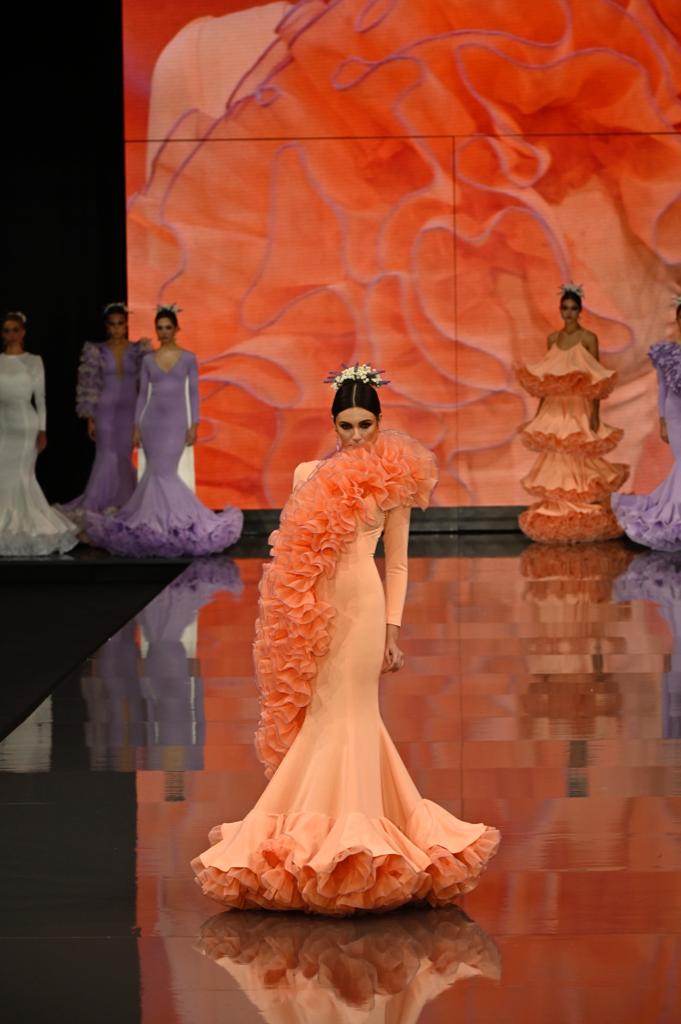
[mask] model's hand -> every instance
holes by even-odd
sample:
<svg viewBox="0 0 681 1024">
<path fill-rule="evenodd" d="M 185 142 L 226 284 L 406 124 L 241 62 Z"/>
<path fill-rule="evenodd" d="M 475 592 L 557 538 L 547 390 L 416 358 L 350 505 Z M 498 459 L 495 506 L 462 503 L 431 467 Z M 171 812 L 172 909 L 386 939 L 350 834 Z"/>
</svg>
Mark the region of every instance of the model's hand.
<svg viewBox="0 0 681 1024">
<path fill-rule="evenodd" d="M 87 430 L 88 436 L 92 442 L 96 442 L 96 431 L 95 422 L 92 417 L 87 417 Z"/>
<path fill-rule="evenodd" d="M 389 623 L 386 628 L 386 638 L 383 663 L 382 672 L 397 672 L 404 666 L 404 655 L 398 644 L 399 636 L 399 627 Z"/>
<path fill-rule="evenodd" d="M 187 446 L 192 446 L 196 444 L 197 436 L 197 425 L 193 424 L 187 431 L 186 438 L 186 442 L 185 442 Z"/>
<path fill-rule="evenodd" d="M 662 441 L 668 444 L 669 442 L 666 420 L 665 418 L 660 418 L 660 436 Z"/>
<path fill-rule="evenodd" d="M 140 429 L 138 425 L 134 425 L 133 429 L 132 442 L 134 448 L 140 448 L 142 443 L 141 437 L 141 433 Z"/>
<path fill-rule="evenodd" d="M 37 433 L 36 446 L 37 452 L 40 453 L 46 448 L 47 444 L 47 436 L 46 432 L 41 430 Z"/>
</svg>

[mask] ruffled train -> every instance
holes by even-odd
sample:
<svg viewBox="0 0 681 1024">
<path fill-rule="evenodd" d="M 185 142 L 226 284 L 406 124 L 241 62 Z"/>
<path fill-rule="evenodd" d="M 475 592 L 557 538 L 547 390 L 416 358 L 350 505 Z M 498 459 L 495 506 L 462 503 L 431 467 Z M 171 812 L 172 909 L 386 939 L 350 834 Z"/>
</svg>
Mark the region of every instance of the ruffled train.
<svg viewBox="0 0 681 1024">
<path fill-rule="evenodd" d="M 681 467 L 675 465 L 666 479 L 653 491 L 647 495 L 629 495 L 615 494 L 612 498 L 613 510 L 621 527 L 630 539 L 653 550 L 670 552 L 681 551 Z"/>
<path fill-rule="evenodd" d="M 446 905 L 474 887 L 486 865 L 497 849 L 501 837 L 496 829 L 480 825 L 478 838 L 462 846 L 461 833 L 472 829 L 432 801 L 423 799 L 414 809 L 403 831 L 386 817 L 370 818 L 357 811 L 335 819 L 319 813 L 303 812 L 272 814 L 254 810 L 241 822 L 219 825 L 210 834 L 212 849 L 191 863 L 203 892 L 229 907 L 245 909 L 258 907 L 271 910 L 297 910 L 333 915 L 347 915 L 363 911 L 386 911 L 411 902 L 423 902 L 435 906 Z M 230 865 L 221 869 L 220 862 Z"/>
</svg>

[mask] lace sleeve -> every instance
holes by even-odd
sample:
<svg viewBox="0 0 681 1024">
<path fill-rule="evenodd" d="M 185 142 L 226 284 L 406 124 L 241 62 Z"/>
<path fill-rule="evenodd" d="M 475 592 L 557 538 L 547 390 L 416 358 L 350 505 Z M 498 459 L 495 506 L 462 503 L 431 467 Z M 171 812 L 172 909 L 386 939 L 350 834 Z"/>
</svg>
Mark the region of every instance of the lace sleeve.
<svg viewBox="0 0 681 1024">
<path fill-rule="evenodd" d="M 91 342 L 86 342 L 83 347 L 78 372 L 76 395 L 76 412 L 79 417 L 84 418 L 94 416 L 96 408 L 103 386 L 103 375 L 102 354 L 98 345 Z"/>
</svg>

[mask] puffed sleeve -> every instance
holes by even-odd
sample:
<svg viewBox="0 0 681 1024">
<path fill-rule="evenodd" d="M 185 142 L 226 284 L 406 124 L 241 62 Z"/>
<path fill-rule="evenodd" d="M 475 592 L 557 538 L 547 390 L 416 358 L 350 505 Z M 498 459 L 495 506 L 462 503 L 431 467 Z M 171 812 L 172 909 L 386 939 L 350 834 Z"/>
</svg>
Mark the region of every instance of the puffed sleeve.
<svg viewBox="0 0 681 1024">
<path fill-rule="evenodd" d="M 402 617 L 406 595 L 408 576 L 408 546 L 410 519 L 410 508 L 400 506 L 387 512 L 383 535 L 383 540 L 385 555 L 385 576 L 386 620 L 388 624 L 401 625 Z"/>
<path fill-rule="evenodd" d="M 294 491 L 309 478 L 313 471 L 319 463 L 318 461 L 309 461 L 298 464 L 294 470 L 292 491 Z"/>
<path fill-rule="evenodd" d="M 96 408 L 103 386 L 103 365 L 101 347 L 93 342 L 86 342 L 83 347 L 79 364 L 76 393 L 76 412 L 79 417 L 86 418 L 94 416 Z"/>
<path fill-rule="evenodd" d="M 149 355 L 142 360 L 140 375 L 140 381 L 135 410 L 134 423 L 139 426 L 144 407 L 148 399 L 149 389 L 151 385 L 150 366 L 150 360 L 153 356 Z"/>
<path fill-rule="evenodd" d="M 197 424 L 200 418 L 199 409 L 198 369 L 198 364 L 195 356 L 192 354 L 190 360 L 188 371 L 189 397 L 190 417 L 190 426 Z"/>
<path fill-rule="evenodd" d="M 667 387 L 665 377 L 660 367 L 656 368 L 658 383 L 658 407 L 660 416 L 664 418 L 665 412 L 665 405 L 667 394 Z"/>
<path fill-rule="evenodd" d="M 33 396 L 38 416 L 39 431 L 46 431 L 46 412 L 45 389 L 45 380 L 44 365 L 41 357 L 36 355 L 32 361 Z"/>
</svg>

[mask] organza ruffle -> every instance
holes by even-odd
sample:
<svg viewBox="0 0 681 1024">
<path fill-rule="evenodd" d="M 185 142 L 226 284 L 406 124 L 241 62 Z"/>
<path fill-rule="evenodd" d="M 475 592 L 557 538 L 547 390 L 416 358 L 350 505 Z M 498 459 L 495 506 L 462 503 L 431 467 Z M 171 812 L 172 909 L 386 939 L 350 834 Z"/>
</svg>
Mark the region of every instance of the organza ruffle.
<svg viewBox="0 0 681 1024">
<path fill-rule="evenodd" d="M 616 374 L 595 381 L 586 370 L 576 370 L 562 374 L 548 374 L 537 376 L 524 366 L 518 366 L 515 371 L 519 383 L 531 396 L 540 398 L 550 396 L 579 396 L 594 400 L 600 400 L 610 396 L 616 384 Z"/>
<path fill-rule="evenodd" d="M 563 437 L 554 434 L 531 429 L 531 425 L 527 424 L 520 432 L 520 438 L 523 444 L 530 450 L 537 452 L 553 451 L 558 453 L 590 456 L 594 457 L 608 453 L 619 443 L 623 436 L 623 431 L 618 428 L 606 427 L 608 433 L 602 436 L 593 436 L 588 440 L 583 433 L 572 433 Z"/>
<path fill-rule="evenodd" d="M 244 821 L 219 826 L 209 834 L 213 847 L 191 862 L 202 892 L 230 908 L 282 910 L 298 909 L 328 915 L 348 915 L 361 911 L 389 910 L 419 900 L 434 906 L 445 905 L 475 887 L 484 868 L 497 849 L 501 837 L 496 829 L 463 823 L 429 800 L 421 800 L 415 807 L 403 832 L 386 817 L 370 818 L 357 811 L 335 820 L 321 813 L 268 814 L 254 809 Z"/>
<path fill-rule="evenodd" d="M 653 366 L 661 372 L 667 387 L 678 395 L 681 395 L 681 344 L 670 341 L 662 341 L 651 345 L 648 354 Z"/>
<path fill-rule="evenodd" d="M 672 552 L 681 551 L 681 501 L 661 500 L 656 491 L 649 495 L 613 495 L 612 500 L 613 511 L 622 529 L 631 540 L 657 551 Z"/>
<path fill-rule="evenodd" d="M 581 508 L 567 502 L 544 502 L 533 505 L 520 515 L 519 520 L 520 529 L 532 540 L 543 543 L 579 543 L 601 541 L 620 537 L 624 532 L 609 507 L 599 504 L 585 505 Z"/>
<path fill-rule="evenodd" d="M 54 554 L 63 554 L 73 549 L 78 543 L 77 529 L 73 528 L 49 533 L 36 533 L 16 531 L 11 532 L 0 529 L 0 557 L 42 557 Z"/>
<path fill-rule="evenodd" d="M 376 997 L 389 997 L 404 992 L 415 980 L 434 983 L 435 990 L 474 973 L 496 979 L 500 973 L 500 954 L 493 940 L 458 907 L 443 909 L 412 909 L 387 915 L 366 915 L 334 922 L 294 913 L 274 918 L 266 912 L 233 912 L 216 915 L 203 924 L 196 949 L 213 961 L 247 967 L 251 990 L 280 990 L 288 998 L 299 987 L 309 993 L 310 982 L 326 992 L 346 1006 L 359 1011 L 373 1011 Z M 319 1006 L 320 1020 L 328 1020 Z"/>
<path fill-rule="evenodd" d="M 436 462 L 431 452 L 409 436 L 393 431 L 381 431 L 373 444 L 342 450 L 320 464 L 309 479 L 294 492 L 282 511 L 279 529 L 271 535 L 272 560 L 262 571 L 254 659 L 262 712 L 256 738 L 258 754 L 271 777 L 299 731 L 312 695 L 318 660 L 328 652 L 334 609 L 317 596 L 316 585 L 321 576 L 333 577 L 340 555 L 348 549 L 356 534 L 358 522 L 370 518 L 369 501 L 374 502 L 382 512 L 399 506 L 426 508 L 437 479 Z"/>
<path fill-rule="evenodd" d="M 579 458 L 548 452 L 537 459 L 530 472 L 521 481 L 524 488 L 535 497 L 547 499 L 562 499 L 569 502 L 595 502 L 604 499 L 623 485 L 629 474 L 629 467 L 625 464 L 611 463 L 599 458 Z"/>
<path fill-rule="evenodd" d="M 239 537 L 243 526 L 243 515 L 240 509 L 228 508 L 218 514 L 202 508 L 202 515 L 187 521 L 178 520 L 163 527 L 138 521 L 130 523 L 118 516 L 87 512 L 84 517 L 85 532 L 90 543 L 120 556 L 136 557 L 164 557 L 169 558 L 207 555 L 223 551 L 233 545 Z"/>
</svg>

